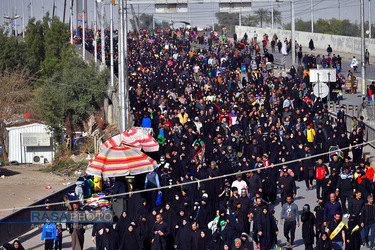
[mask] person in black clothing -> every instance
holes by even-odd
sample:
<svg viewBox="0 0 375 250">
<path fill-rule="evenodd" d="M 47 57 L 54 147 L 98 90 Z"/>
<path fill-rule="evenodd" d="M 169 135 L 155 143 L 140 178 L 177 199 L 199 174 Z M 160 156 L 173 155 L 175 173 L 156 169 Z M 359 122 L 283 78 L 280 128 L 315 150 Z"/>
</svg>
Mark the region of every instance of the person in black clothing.
<svg viewBox="0 0 375 250">
<path fill-rule="evenodd" d="M 329 222 L 327 226 L 328 232 L 329 235 L 332 240 L 332 244 L 336 244 L 342 248 L 345 249 L 346 244 L 345 229 L 345 222 L 344 224 L 341 220 L 341 215 L 340 213 L 336 213 L 333 221 Z"/>
<path fill-rule="evenodd" d="M 268 167 L 264 170 L 265 174 L 265 180 L 263 184 L 262 195 L 264 199 L 268 202 L 272 204 L 276 201 L 277 195 L 277 181 L 279 177 L 279 171 L 278 167 L 276 167 L 271 163 L 270 167 Z"/>
<path fill-rule="evenodd" d="M 322 234 L 323 230 L 324 216 L 324 205 L 323 198 L 321 197 L 319 197 L 317 203 L 318 201 L 318 205 L 314 208 L 315 224 L 315 229 L 316 241 L 318 242 L 319 239 Z"/>
<path fill-rule="evenodd" d="M 306 187 L 306 190 L 312 190 L 312 185 L 314 177 L 314 169 L 315 161 L 313 157 L 312 157 L 314 153 L 312 151 L 310 148 L 310 146 L 306 145 L 305 148 L 304 157 L 307 158 L 303 161 L 302 168 L 303 170 Z"/>
<path fill-rule="evenodd" d="M 96 243 L 96 246 L 99 246 L 103 243 L 101 243 L 103 235 L 103 231 L 104 232 L 107 225 L 108 224 L 102 223 L 94 223 L 92 230 L 92 240 L 95 245 Z M 102 215 L 102 211 L 100 207 L 99 206 L 96 210 L 96 213 L 99 217 L 101 213 Z"/>
<path fill-rule="evenodd" d="M 206 250 L 208 245 L 208 241 L 210 237 L 209 231 L 203 230 L 199 230 L 199 234 L 200 236 L 198 240 L 198 248 L 196 249 L 201 250 Z"/>
<path fill-rule="evenodd" d="M 315 49 L 313 40 L 311 38 L 309 42 L 309 47 L 311 51 Z"/>
<path fill-rule="evenodd" d="M 278 233 L 278 229 L 276 223 L 274 219 L 270 213 L 267 207 L 262 207 L 262 213 L 258 221 L 258 233 L 260 240 L 260 249 L 263 250 L 273 249 L 273 248 L 277 243 L 275 240 L 275 234 L 277 237 Z"/>
<path fill-rule="evenodd" d="M 348 217 L 348 209 L 347 211 L 346 201 L 348 200 L 349 204 L 351 202 L 353 194 L 353 181 L 354 177 L 352 173 L 350 171 L 348 167 L 345 167 L 343 172 L 341 173 L 337 183 L 336 194 L 336 196 L 340 197 L 341 202 L 344 214 L 347 214 L 346 217 Z"/>
<path fill-rule="evenodd" d="M 375 210 L 373 202 L 373 197 L 374 196 L 370 195 L 367 198 L 367 203 L 363 206 L 361 214 L 361 222 L 360 224 L 362 229 L 361 233 L 362 241 L 368 245 L 372 250 L 374 246 L 375 232 Z M 369 236 L 370 233 L 370 238 Z"/>
<path fill-rule="evenodd" d="M 5 243 L 2 245 L 2 249 L 5 250 L 13 250 L 13 248 L 11 244 L 9 243 Z"/>
<path fill-rule="evenodd" d="M 123 236 L 120 237 L 123 238 L 120 247 L 121 250 L 135 250 L 144 249 L 144 246 L 142 241 L 139 235 L 136 231 L 135 226 L 131 224 L 129 224 Z"/>
<path fill-rule="evenodd" d="M 12 250 L 25 250 L 25 249 L 19 240 L 15 240 L 13 243 L 13 247 Z M 57 250 L 56 247 L 55 250 Z"/>
<path fill-rule="evenodd" d="M 208 250 L 222 250 L 223 248 L 222 243 L 223 245 L 223 242 L 219 234 L 220 233 L 214 232 L 216 233 L 213 233 L 211 240 L 208 242 L 207 247 Z"/>
<path fill-rule="evenodd" d="M 295 197 L 296 195 L 296 187 L 295 180 L 289 174 L 287 169 L 285 169 L 283 170 L 283 174 L 279 179 L 279 186 L 281 189 L 281 204 L 282 206 L 285 202 L 286 204 L 286 199 L 288 196 Z"/>
<path fill-rule="evenodd" d="M 323 233 L 319 239 L 317 243 L 316 250 L 332 250 L 332 243 L 329 237 L 327 232 L 323 232 Z"/>
<path fill-rule="evenodd" d="M 241 235 L 241 240 L 242 246 L 245 248 L 243 249 L 252 250 L 254 249 L 253 244 L 253 242 L 250 236 L 244 232 Z"/>
<path fill-rule="evenodd" d="M 97 244 L 99 243 L 99 245 L 97 245 L 97 249 L 100 250 L 118 250 L 120 245 L 119 244 L 119 238 L 117 232 L 114 230 L 113 230 L 112 226 L 107 225 L 104 230 L 101 240 Z"/>
<path fill-rule="evenodd" d="M 343 165 L 342 161 L 339 161 L 339 158 L 336 154 L 332 156 L 333 160 L 329 163 L 329 171 L 331 176 L 332 174 L 332 172 L 336 172 L 337 176 L 339 173 L 340 175 L 341 169 Z"/>
<path fill-rule="evenodd" d="M 355 181 L 354 186 L 356 190 L 361 191 L 361 192 L 364 197 L 366 197 L 371 194 L 371 184 L 364 171 L 361 170 L 357 172 L 358 175 L 356 180 Z"/>
<path fill-rule="evenodd" d="M 170 234 L 170 229 L 167 224 L 163 220 L 163 218 L 161 214 L 157 214 L 156 217 L 156 221 L 152 228 L 151 233 L 152 237 L 151 244 L 151 249 L 158 249 L 165 250 L 167 249 L 167 245 L 166 236 Z"/>
<path fill-rule="evenodd" d="M 357 218 L 353 217 L 355 216 L 350 216 L 347 224 L 346 235 L 346 249 L 360 250 L 361 249 L 364 247 L 361 237 L 360 227 L 359 226 L 357 222 Z"/>
<path fill-rule="evenodd" d="M 361 191 L 357 190 L 355 193 L 355 197 L 354 197 L 349 205 L 348 211 L 350 215 L 354 218 L 355 218 L 357 223 L 360 223 L 359 218 L 360 215 L 365 203 L 364 199 L 362 199 L 362 195 Z"/>
<path fill-rule="evenodd" d="M 199 239 L 201 238 L 200 231 L 199 232 L 197 224 L 198 223 L 194 222 L 191 224 L 190 239 L 190 249 L 194 250 L 198 250 L 199 248 Z"/>
<path fill-rule="evenodd" d="M 262 181 L 258 173 L 254 172 L 247 172 L 245 181 L 246 181 L 248 188 L 249 197 L 250 199 L 254 197 L 256 192 L 262 192 Z"/>
<path fill-rule="evenodd" d="M 303 208 L 303 212 L 301 217 L 302 227 L 302 236 L 306 250 L 312 250 L 313 248 L 315 231 L 314 233 L 314 225 L 316 225 L 315 217 L 313 213 L 310 210 L 310 206 L 306 203 Z"/>
<path fill-rule="evenodd" d="M 180 226 L 179 225 L 178 234 L 177 232 L 174 248 L 175 248 L 183 250 L 187 250 L 190 249 L 190 245 L 191 243 L 190 241 L 191 225 L 189 222 L 188 218 L 184 217 Z"/>
<path fill-rule="evenodd" d="M 249 222 L 253 221 L 253 238 L 257 246 L 259 242 L 258 233 L 258 229 L 260 217 L 263 211 L 262 208 L 262 201 L 260 197 L 255 199 L 255 205 L 251 207 L 249 215 Z"/>
<path fill-rule="evenodd" d="M 117 223 L 116 222 L 115 230 L 118 234 L 120 238 L 120 245 L 123 245 L 123 237 L 127 231 L 128 230 L 128 226 L 131 224 L 135 225 L 135 224 L 129 217 L 126 210 L 124 210 L 121 215 Z"/>
<path fill-rule="evenodd" d="M 251 200 L 247 195 L 246 189 L 242 189 L 244 190 L 241 190 L 241 195 L 238 200 L 240 207 L 238 213 L 238 217 L 239 231 L 249 233 L 250 225 L 249 221 L 248 214 L 250 210 L 251 204 Z"/>
</svg>

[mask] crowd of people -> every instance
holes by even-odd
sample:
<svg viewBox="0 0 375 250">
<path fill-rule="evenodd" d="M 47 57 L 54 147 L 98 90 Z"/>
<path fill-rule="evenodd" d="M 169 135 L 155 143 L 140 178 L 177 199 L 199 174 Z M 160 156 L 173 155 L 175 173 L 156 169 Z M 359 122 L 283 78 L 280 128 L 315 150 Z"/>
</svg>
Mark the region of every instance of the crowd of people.
<svg viewBox="0 0 375 250">
<path fill-rule="evenodd" d="M 372 231 L 369 238 L 367 234 L 373 223 L 372 200 L 374 172 L 369 163 L 362 160 L 363 138 L 365 131 L 363 117 L 354 120 L 351 128 L 347 128 L 344 108 L 339 110 L 335 124 L 330 122 L 327 107 L 321 99 L 314 96 L 309 78 L 309 69 L 317 67 L 313 56 L 309 56 L 299 72 L 291 70 L 289 75 L 276 74 L 266 65 L 273 62 L 273 56 L 265 44 L 262 51 L 259 46 L 252 51 L 250 45 L 257 37 L 231 41 L 211 33 L 204 37 L 193 29 L 181 29 L 160 30 L 152 33 L 145 31 L 129 33 L 129 80 L 133 125 L 151 128 L 160 145 L 160 151 L 153 157 L 160 161 L 159 168 L 146 176 L 147 186 L 141 176 L 133 184 L 135 189 L 170 187 L 162 190 L 162 204 L 156 204 L 158 191 L 151 191 L 146 194 L 127 197 L 127 211 L 121 214 L 119 225 L 125 224 L 124 233 L 119 232 L 120 245 L 132 224 L 139 237 L 133 249 L 254 249 L 273 249 L 278 244 L 277 235 L 281 224 L 290 249 L 294 246 L 296 226 L 302 221 L 303 240 L 307 250 L 316 245 L 318 249 L 331 249 L 337 247 L 355 249 L 364 244 L 374 245 Z M 301 214 L 293 200 L 297 196 L 296 183 L 302 180 L 306 183 L 306 190 L 311 190 L 315 180 L 318 205 L 312 211 L 306 203 Z M 278 202 L 278 192 L 282 206 L 279 226 L 271 208 Z M 321 154 L 329 151 L 331 146 L 339 148 L 335 155 Z M 350 218 L 347 225 L 341 222 L 342 216 Z M 222 176 L 239 172 L 235 176 L 218 178 Z M 194 43 L 208 45 L 195 48 Z M 336 68 L 340 61 L 335 59 L 333 63 Z M 333 50 L 327 49 L 327 58 Z"/>
<path fill-rule="evenodd" d="M 136 176 L 132 184 L 132 190 L 153 189 L 141 194 L 121 195 L 130 190 L 128 181 L 117 177 L 113 194 L 120 194 L 118 198 L 124 200 L 124 210 L 116 213 L 118 220 L 115 226 L 102 224 L 95 225 L 91 233 L 98 249 L 211 249 L 272 249 L 284 243 L 290 248 L 295 246 L 295 233 L 301 222 L 303 243 L 307 249 L 358 249 L 365 244 L 374 247 L 375 223 L 373 200 L 374 171 L 370 164 L 362 159 L 363 137 L 366 132 L 363 117 L 353 120 L 352 128 L 347 126 L 344 108 L 339 109 L 335 123 L 331 121 L 325 101 L 314 95 L 309 77 L 309 69 L 317 67 L 317 58 L 306 55 L 307 59 L 298 57 L 300 64 L 297 70 L 293 67 L 287 75 L 274 72 L 272 64 L 275 42 L 270 53 L 267 43 L 262 48 L 249 46 L 257 41 L 257 35 L 249 39 L 247 35 L 239 40 L 224 39 L 213 32 L 204 35 L 191 28 L 133 32 L 128 33 L 129 63 L 129 92 L 133 126 L 151 129 L 160 146 L 159 151 L 151 156 L 159 162 L 159 167 L 152 173 Z M 293 200 L 298 196 L 296 183 L 304 180 L 306 189 L 318 202 L 314 210 L 307 204 L 300 210 Z M 86 48 L 92 52 L 94 33 L 88 30 L 86 40 Z M 109 34 L 106 30 L 106 60 L 109 65 Z M 282 242 L 277 238 L 282 225 L 287 242 Z M 278 222 L 273 208 L 280 203 L 282 207 Z M 78 241 L 73 249 L 83 249 L 83 241 Z M 117 39 L 114 49 L 117 66 Z M 347 225 L 341 221 L 343 217 L 349 217 Z M 337 147 L 336 151 L 328 154 L 330 147 Z M 333 51 L 327 49 L 327 59 Z M 81 37 L 75 36 L 78 44 Z"/>
</svg>

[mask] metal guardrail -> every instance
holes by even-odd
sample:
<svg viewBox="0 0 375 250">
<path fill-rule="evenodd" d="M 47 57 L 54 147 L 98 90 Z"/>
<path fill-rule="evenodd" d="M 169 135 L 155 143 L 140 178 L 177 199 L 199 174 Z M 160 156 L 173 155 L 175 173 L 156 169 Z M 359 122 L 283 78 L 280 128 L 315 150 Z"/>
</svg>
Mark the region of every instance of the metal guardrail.
<svg viewBox="0 0 375 250">
<path fill-rule="evenodd" d="M 370 103 L 369 101 L 366 107 L 367 111 L 367 116 L 368 120 L 375 120 L 375 103 L 374 101 L 370 101 Z"/>
<path fill-rule="evenodd" d="M 59 202 L 63 201 L 63 197 L 66 192 L 70 190 L 75 189 L 75 183 L 65 188 L 61 189 L 56 192 L 37 201 L 31 204 L 24 208 L 14 212 L 0 219 L 0 246 L 28 232 L 33 229 L 31 223 L 28 223 L 32 220 L 30 219 L 31 211 L 42 210 L 45 208 L 41 207 L 40 209 L 36 208 L 32 208 L 32 206 L 45 204 L 45 200 L 49 199 L 51 203 Z"/>
<path fill-rule="evenodd" d="M 346 126 L 348 130 L 348 132 L 351 132 L 353 117 L 359 118 L 362 115 L 363 111 L 361 106 L 353 105 L 339 105 L 335 103 L 331 103 L 330 102 L 329 107 L 331 111 L 329 115 L 331 122 L 336 122 L 337 116 L 337 112 L 341 106 L 345 106 L 346 120 Z M 371 126 L 367 123 L 365 121 L 365 127 L 366 133 L 365 131 L 364 141 L 366 142 L 375 140 L 375 128 Z M 368 143 L 368 145 L 375 149 L 375 144 L 373 141 L 372 143 Z"/>
</svg>

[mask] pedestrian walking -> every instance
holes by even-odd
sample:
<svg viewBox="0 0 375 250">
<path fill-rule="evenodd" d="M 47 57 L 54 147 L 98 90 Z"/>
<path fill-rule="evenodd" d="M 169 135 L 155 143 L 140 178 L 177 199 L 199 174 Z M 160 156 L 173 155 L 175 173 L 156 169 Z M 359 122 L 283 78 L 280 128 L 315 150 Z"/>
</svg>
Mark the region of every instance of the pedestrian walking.
<svg viewBox="0 0 375 250">
<path fill-rule="evenodd" d="M 292 196 L 287 196 L 286 200 L 287 202 L 282 207 L 280 224 L 282 225 L 284 222 L 284 236 L 286 237 L 287 241 L 287 246 L 292 247 L 294 243 L 296 226 L 300 226 L 299 220 L 299 216 L 298 207 L 294 202 L 294 200 Z"/>
<path fill-rule="evenodd" d="M 55 240 L 56 240 L 57 233 L 56 230 L 56 224 L 51 222 L 50 219 L 49 221 L 48 219 L 43 228 L 41 239 L 41 243 L 43 244 L 44 242 L 44 249 L 47 250 L 53 250 Z"/>
</svg>

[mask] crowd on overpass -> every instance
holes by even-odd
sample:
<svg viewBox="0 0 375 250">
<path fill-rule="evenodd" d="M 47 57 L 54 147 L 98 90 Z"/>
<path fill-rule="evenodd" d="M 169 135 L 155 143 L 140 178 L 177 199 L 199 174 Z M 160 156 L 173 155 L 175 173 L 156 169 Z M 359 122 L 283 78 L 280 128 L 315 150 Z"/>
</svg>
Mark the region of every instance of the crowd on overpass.
<svg viewBox="0 0 375 250">
<path fill-rule="evenodd" d="M 132 32 L 128 33 L 129 63 L 129 91 L 133 125 L 151 128 L 160 145 L 160 150 L 153 157 L 159 161 L 159 168 L 146 176 L 146 180 L 135 179 L 132 190 L 158 188 L 171 185 L 170 189 L 162 189 L 162 201 L 156 199 L 160 196 L 157 191 L 118 197 L 126 201 L 126 210 L 117 214 L 120 220 L 114 227 L 106 225 L 94 227 L 92 235 L 98 249 L 270 249 L 285 243 L 290 248 L 295 247 L 295 230 L 302 230 L 304 246 L 308 249 L 359 249 L 364 243 L 374 248 L 375 222 L 373 201 L 374 171 L 370 164 L 362 159 L 363 137 L 366 132 L 363 118 L 355 119 L 351 126 L 347 126 L 344 109 L 339 109 L 335 123 L 331 122 L 325 101 L 314 95 L 309 77 L 309 69 L 317 67 L 319 63 L 314 56 L 308 56 L 306 64 L 304 58 L 296 70 L 293 66 L 287 75 L 274 73 L 272 49 L 268 44 L 251 52 L 250 44 L 257 39 L 246 37 L 232 41 L 211 33 L 206 36 L 199 35 L 196 29 L 180 29 Z M 315 208 L 306 205 L 299 209 L 293 200 L 298 196 L 295 184 L 304 180 L 306 189 L 318 202 Z M 92 52 L 94 34 L 89 29 L 85 47 Z M 272 208 L 278 204 L 282 205 L 281 220 L 277 223 Z M 127 190 L 127 183 L 119 177 L 115 184 L 116 190 Z M 109 38 L 106 30 L 106 61 L 109 65 Z M 282 243 L 277 236 L 280 231 L 288 241 Z M 348 225 L 342 222 L 343 217 L 349 217 Z M 115 58 L 117 58 L 117 43 L 115 43 Z M 337 148 L 334 152 L 328 153 L 331 147 Z M 208 46 L 195 47 L 196 43 Z M 342 78 L 338 69 L 337 78 Z M 172 185 L 182 182 L 182 186 Z"/>
</svg>

